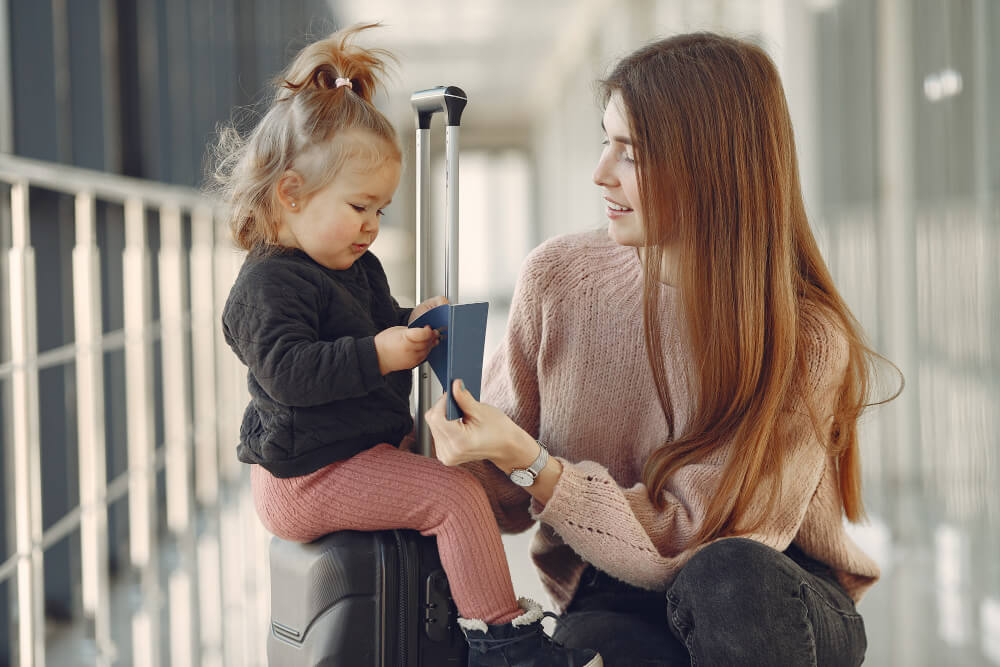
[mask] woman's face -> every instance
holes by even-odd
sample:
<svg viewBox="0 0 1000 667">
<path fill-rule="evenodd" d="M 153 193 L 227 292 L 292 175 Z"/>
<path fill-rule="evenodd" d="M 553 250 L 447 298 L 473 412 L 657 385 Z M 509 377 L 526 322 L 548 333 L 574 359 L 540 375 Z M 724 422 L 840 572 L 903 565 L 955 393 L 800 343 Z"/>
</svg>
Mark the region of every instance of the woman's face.
<svg viewBox="0 0 1000 667">
<path fill-rule="evenodd" d="M 602 154 L 593 174 L 594 183 L 603 188 L 606 205 L 606 214 L 609 220 L 608 232 L 611 239 L 620 245 L 640 247 L 645 244 L 636 170 L 634 148 L 620 93 L 614 92 L 610 98 L 604 113 L 602 124 L 605 136 Z"/>
</svg>

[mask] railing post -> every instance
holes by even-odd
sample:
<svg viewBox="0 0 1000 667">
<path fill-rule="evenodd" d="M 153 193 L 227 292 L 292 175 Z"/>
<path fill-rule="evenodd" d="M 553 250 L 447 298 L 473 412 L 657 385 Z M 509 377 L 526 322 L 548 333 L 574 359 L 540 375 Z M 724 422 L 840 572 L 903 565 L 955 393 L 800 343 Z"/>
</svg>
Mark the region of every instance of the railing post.
<svg viewBox="0 0 1000 667">
<path fill-rule="evenodd" d="M 74 317 L 76 352 L 77 411 L 81 521 L 80 525 L 82 598 L 84 614 L 92 623 L 99 664 L 109 665 L 115 653 L 111 638 L 109 589 L 108 518 L 106 501 L 107 475 L 103 353 L 101 345 L 102 335 L 102 311 L 99 252 L 96 240 L 96 208 L 93 193 L 81 192 L 76 196 L 75 205 L 76 244 L 72 255 Z"/>
<path fill-rule="evenodd" d="M 227 353 L 217 355 L 218 422 L 220 481 L 224 483 L 235 480 L 240 475 L 241 465 L 235 455 L 235 447 L 238 442 L 240 422 L 247 398 L 246 373 L 238 364 L 224 339 L 221 326 L 215 327 L 217 348 Z M 218 318 L 240 266 L 241 255 L 231 243 L 227 229 L 223 226 L 216 226 L 214 285 Z"/>
<path fill-rule="evenodd" d="M 235 487 L 244 472 L 244 467 L 235 457 L 235 447 L 238 442 L 241 417 L 247 402 L 246 372 L 232 353 L 217 355 L 220 479 L 225 500 L 219 508 L 219 556 L 225 565 L 220 580 L 222 609 L 221 646 L 227 662 L 244 663 L 246 647 L 242 620 L 236 612 L 245 602 L 244 550 L 241 545 L 242 528 L 237 498 L 230 495 L 239 491 Z M 216 230 L 215 271 L 215 294 L 219 317 L 242 259 L 242 254 L 234 247 L 224 226 L 218 226 Z M 216 326 L 216 339 L 219 350 L 228 350 L 220 326 Z"/>
<path fill-rule="evenodd" d="M 217 433 L 216 384 L 216 354 L 215 347 L 218 325 L 215 309 L 213 265 L 215 230 L 213 211 L 208 207 L 199 207 L 192 211 L 191 231 L 190 274 L 191 327 L 194 402 L 195 490 L 197 502 L 204 506 L 214 505 L 218 502 L 219 486 L 219 450 Z"/>
<path fill-rule="evenodd" d="M 175 205 L 160 209 L 159 287 L 164 415 L 167 521 L 168 529 L 177 536 L 189 526 L 191 518 L 190 476 L 191 462 L 189 442 L 191 417 L 188 402 L 190 391 L 190 379 L 186 371 L 188 350 L 184 303 L 187 285 L 184 263 L 181 212 Z"/>
<path fill-rule="evenodd" d="M 12 377 L 12 407 L 14 446 L 14 461 L 15 545 L 19 558 L 17 569 L 17 591 L 19 664 L 23 667 L 45 664 L 45 645 L 43 555 L 40 544 L 42 535 L 38 377 L 37 360 L 37 331 L 34 253 L 30 242 L 29 187 L 26 182 L 12 183 L 10 197 L 11 202 L 12 244 L 9 252 L 10 292 L 11 360 L 14 366 Z"/>
<path fill-rule="evenodd" d="M 147 236 L 145 204 L 141 199 L 133 198 L 125 202 L 125 247 L 123 255 L 124 291 L 124 315 L 129 475 L 130 554 L 133 566 L 140 571 L 144 601 L 133 617 L 133 664 L 142 667 L 155 667 L 159 662 L 159 589 L 156 570 L 156 504 L 155 445 L 151 319 L 151 276 Z"/>
<path fill-rule="evenodd" d="M 188 534 L 192 524 L 191 415 L 189 404 L 191 381 L 188 371 L 188 334 L 185 324 L 185 299 L 188 290 L 184 248 L 182 215 L 178 207 L 173 205 L 160 208 L 159 282 L 165 447 L 167 523 L 178 551 L 179 563 L 169 576 L 169 621 L 171 666 L 184 667 L 193 665 L 196 659 L 194 638 L 198 619 L 193 612 L 193 543 Z"/>
<path fill-rule="evenodd" d="M 215 222 L 213 209 L 207 206 L 193 208 L 191 223 L 190 285 L 194 420 L 195 496 L 198 504 L 216 529 L 218 525 L 219 483 L 219 462 L 218 411 L 216 384 L 216 338 L 220 327 L 215 307 Z M 200 639 L 199 653 L 207 665 L 214 659 L 221 661 L 222 629 L 221 565 L 217 529 L 204 531 L 197 536 L 198 604 Z"/>
</svg>

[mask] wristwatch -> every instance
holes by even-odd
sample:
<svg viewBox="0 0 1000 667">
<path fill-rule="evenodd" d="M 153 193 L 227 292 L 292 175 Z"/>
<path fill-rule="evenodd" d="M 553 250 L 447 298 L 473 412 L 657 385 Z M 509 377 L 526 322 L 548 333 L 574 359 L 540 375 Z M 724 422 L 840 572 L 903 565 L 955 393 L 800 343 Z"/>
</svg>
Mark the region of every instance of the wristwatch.
<svg viewBox="0 0 1000 667">
<path fill-rule="evenodd" d="M 527 468 L 516 468 L 510 472 L 509 478 L 512 482 L 522 487 L 530 487 L 535 481 L 538 475 L 547 463 L 549 456 L 547 449 L 540 441 L 536 441 L 540 448 L 539 454 L 532 464 Z"/>
</svg>

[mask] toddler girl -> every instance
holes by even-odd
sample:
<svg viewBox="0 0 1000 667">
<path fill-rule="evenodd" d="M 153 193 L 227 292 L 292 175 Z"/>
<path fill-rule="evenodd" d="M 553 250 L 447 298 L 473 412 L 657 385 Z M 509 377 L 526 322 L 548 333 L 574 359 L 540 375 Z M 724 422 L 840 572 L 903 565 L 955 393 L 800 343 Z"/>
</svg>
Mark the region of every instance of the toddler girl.
<svg viewBox="0 0 1000 667">
<path fill-rule="evenodd" d="M 309 542 L 336 530 L 414 529 L 435 537 L 470 648 L 470 665 L 522 665 L 599 666 L 603 662 L 593 651 L 565 649 L 551 642 L 541 629 L 539 605 L 515 597 L 496 521 L 483 489 L 471 473 L 398 448 L 414 426 L 409 410 L 410 370 L 424 360 L 439 338 L 431 328 L 409 329 L 406 325 L 445 299 L 437 296 L 411 309 L 400 307 L 391 295 L 382 266 L 370 249 L 400 179 L 401 149 L 392 125 L 371 103 L 386 52 L 352 45 L 351 39 L 367 25 L 333 34 L 304 48 L 279 79 L 272 105 L 245 141 L 231 128 L 222 135 L 217 176 L 230 209 L 230 222 L 237 245 L 249 252 L 223 309 L 224 338 L 248 369 L 249 403 L 242 422 L 238 458 L 251 466 L 251 487 L 257 511 L 267 530 L 286 540 Z"/>
</svg>

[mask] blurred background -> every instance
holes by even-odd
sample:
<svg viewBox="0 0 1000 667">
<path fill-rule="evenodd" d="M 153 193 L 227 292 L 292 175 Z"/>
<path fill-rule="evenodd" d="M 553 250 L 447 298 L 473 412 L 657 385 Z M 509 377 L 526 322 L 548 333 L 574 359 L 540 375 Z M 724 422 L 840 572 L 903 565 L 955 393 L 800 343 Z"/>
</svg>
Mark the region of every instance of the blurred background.
<svg viewBox="0 0 1000 667">
<path fill-rule="evenodd" d="M 861 602 L 869 637 L 868 665 L 1000 665 L 1000 268 L 1000 3 L 996 0 L 330 0 L 0 0 L 0 570 L 0 665 L 263 665 L 268 622 L 267 535 L 256 520 L 234 449 L 246 396 L 244 372 L 219 336 L 218 313 L 240 261 L 210 199 L 200 193 L 207 148 L 222 121 L 249 128 L 271 79 L 309 39 L 358 21 L 382 21 L 386 26 L 365 38 L 398 54 L 399 64 L 379 102 L 409 147 L 403 181 L 375 246 L 400 301 L 412 303 L 414 287 L 414 136 L 409 93 L 440 84 L 460 85 L 470 97 L 461 132 L 461 299 L 491 301 L 488 349 L 499 341 L 519 264 L 530 249 L 553 235 L 604 226 L 600 194 L 589 178 L 601 148 L 600 113 L 593 83 L 620 57 L 654 37 L 705 28 L 751 39 L 765 47 L 780 68 L 793 117 L 806 204 L 817 236 L 838 283 L 876 347 L 904 371 L 907 386 L 901 398 L 868 414 L 862 427 L 868 522 L 850 531 L 883 568 L 883 579 Z M 506 540 L 518 590 L 543 596 L 527 557 L 528 535 Z M 443 140 L 438 119 L 432 154 L 435 220 L 443 218 Z"/>
</svg>

